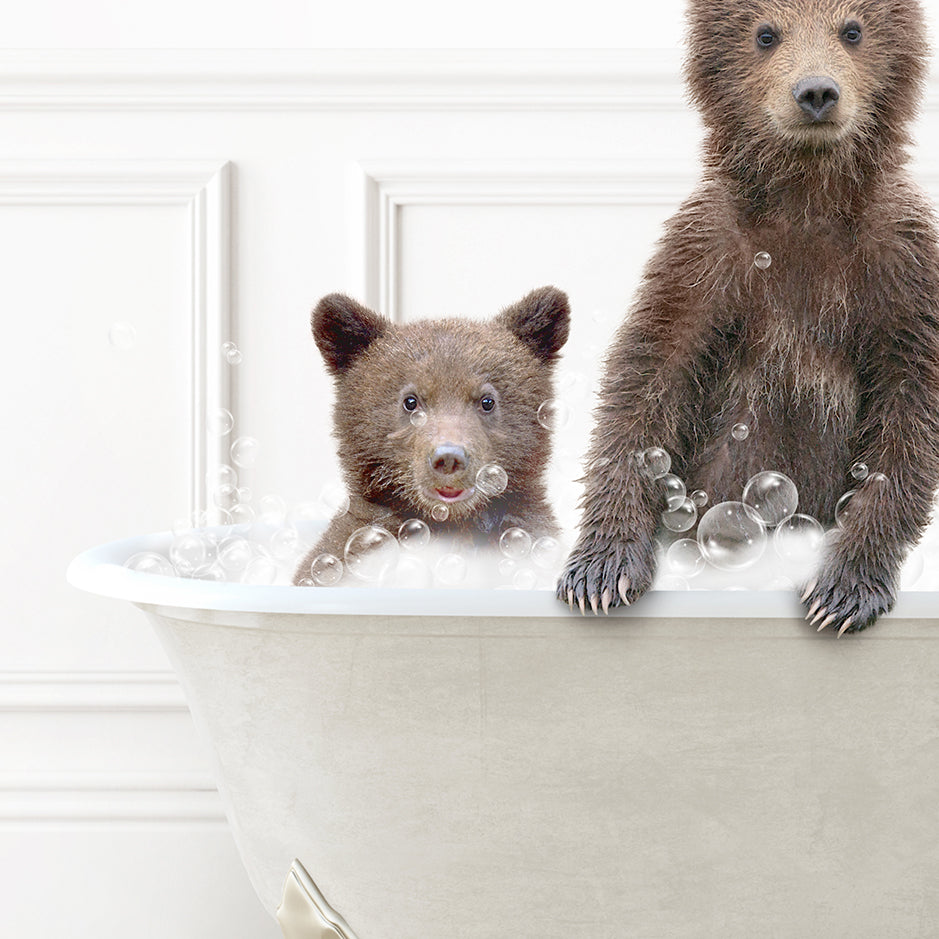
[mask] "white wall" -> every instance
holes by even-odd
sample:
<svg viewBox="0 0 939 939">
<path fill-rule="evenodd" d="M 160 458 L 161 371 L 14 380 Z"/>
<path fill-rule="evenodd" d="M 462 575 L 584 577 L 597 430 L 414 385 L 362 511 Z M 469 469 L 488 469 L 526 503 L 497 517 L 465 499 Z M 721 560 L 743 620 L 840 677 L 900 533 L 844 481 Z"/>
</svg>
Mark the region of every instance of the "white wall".
<svg viewBox="0 0 939 939">
<path fill-rule="evenodd" d="M 470 7 L 448 9 L 431 0 L 406 0 L 393 4 L 359 0 L 340 4 L 301 0 L 272 0 L 263 4 L 252 0 L 167 0 L 159 4 L 137 0 L 93 0 L 78 7 L 58 0 L 39 0 L 7 10 L 3 45 L 12 48 L 582 48 L 669 48 L 679 43 L 683 0 L 665 0 L 652 6 L 640 3 L 618 5 L 592 0 L 574 6 L 549 9 L 528 0 L 481 0 Z"/>
<path fill-rule="evenodd" d="M 606 4 L 582 5 L 562 19 L 519 5 L 478 5 L 460 22 L 431 4 L 346 6 L 321 19 L 313 6 L 281 0 L 273 5 L 170 2 L 160 7 L 98 1 L 89 5 L 21 4 L 4 13 L 8 52 L 0 54 L 0 294 L 5 328 L 0 385 L 5 445 L 0 466 L 6 536 L 0 549 L 6 603 L 0 624 L 0 866 L 4 879 L 0 935 L 92 937 L 257 937 L 278 935 L 242 873 L 178 686 L 139 611 L 79 594 L 62 582 L 68 559 L 87 545 L 168 526 L 200 499 L 204 469 L 220 456 L 205 419 L 217 403 L 231 407 L 239 431 L 260 439 L 260 462 L 244 479 L 258 496 L 274 491 L 292 502 L 314 497 L 336 470 L 327 431 L 331 392 L 308 331 L 308 309 L 327 290 L 346 289 L 400 317 L 441 313 L 488 315 L 539 283 L 553 282 L 570 292 L 576 320 L 564 368 L 580 422 L 561 447 L 554 495 L 571 505 L 571 480 L 587 429 L 588 387 L 659 226 L 695 180 L 699 129 L 678 84 L 679 2 L 635 6 L 613 24 Z M 923 180 L 939 195 L 939 86 L 934 82 L 920 150 Z M 230 370 L 215 352 L 228 336 L 244 349 L 244 363 Z M 113 323 L 132 324 L 136 340 L 125 350 L 108 342 Z M 368 52 L 312 51 L 303 46 L 386 47 Z M 576 51 L 615 42 L 637 49 Z M 444 52 L 440 46 L 489 47 L 487 51 Z M 233 51 L 242 46 L 270 46 L 275 52 Z"/>
</svg>

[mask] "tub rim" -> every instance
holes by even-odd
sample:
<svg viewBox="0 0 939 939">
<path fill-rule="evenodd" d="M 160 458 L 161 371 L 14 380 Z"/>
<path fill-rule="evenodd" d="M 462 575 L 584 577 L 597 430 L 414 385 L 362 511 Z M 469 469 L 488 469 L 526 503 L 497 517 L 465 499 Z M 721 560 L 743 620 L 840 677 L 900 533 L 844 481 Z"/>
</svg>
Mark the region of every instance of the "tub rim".
<svg viewBox="0 0 939 939">
<path fill-rule="evenodd" d="M 252 613 L 321 614 L 351 616 L 515 617 L 582 618 L 578 609 L 572 613 L 550 590 L 326 587 L 263 586 L 162 576 L 134 571 L 122 565 L 135 552 L 164 550 L 173 533 L 166 531 L 116 540 L 90 548 L 76 556 L 69 565 L 65 577 L 73 587 L 98 595 L 156 607 Z M 712 619 L 803 619 L 804 614 L 794 591 L 720 590 L 654 590 L 633 606 L 612 609 L 609 616 L 645 618 Z M 935 591 L 903 591 L 893 611 L 882 618 L 903 619 L 939 619 L 939 594 Z"/>
</svg>

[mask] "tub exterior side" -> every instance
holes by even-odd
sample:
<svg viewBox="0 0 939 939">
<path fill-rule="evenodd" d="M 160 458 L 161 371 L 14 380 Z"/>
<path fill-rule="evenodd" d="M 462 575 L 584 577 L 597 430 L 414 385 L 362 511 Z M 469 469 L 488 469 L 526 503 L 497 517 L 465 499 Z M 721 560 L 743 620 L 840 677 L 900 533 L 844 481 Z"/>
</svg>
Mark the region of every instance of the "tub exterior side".
<svg viewBox="0 0 939 939">
<path fill-rule="evenodd" d="M 306 617 L 264 614 L 246 622 L 244 614 L 144 607 L 180 673 L 197 724 L 214 748 L 223 798 L 252 881 L 267 909 L 275 911 L 290 864 L 297 857 L 360 939 L 485 939 L 499 935 L 552 939 L 637 936 L 925 935 L 939 928 L 939 829 L 933 809 L 939 796 L 939 620 L 892 620 L 848 641 L 817 635 L 796 619 L 620 619 L 609 622 L 522 618 Z"/>
</svg>

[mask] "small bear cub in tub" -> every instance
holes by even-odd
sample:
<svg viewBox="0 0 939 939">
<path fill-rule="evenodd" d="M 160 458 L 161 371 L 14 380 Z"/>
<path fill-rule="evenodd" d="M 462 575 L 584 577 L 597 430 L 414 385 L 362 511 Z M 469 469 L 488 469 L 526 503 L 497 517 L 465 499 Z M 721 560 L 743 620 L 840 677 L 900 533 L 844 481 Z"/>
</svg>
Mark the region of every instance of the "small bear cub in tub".
<svg viewBox="0 0 939 939">
<path fill-rule="evenodd" d="M 335 382 L 334 430 L 349 501 L 348 511 L 336 516 L 300 564 L 293 579 L 297 586 L 379 581 L 394 568 L 399 546 L 444 537 L 467 546 L 496 545 L 506 529 L 521 528 L 532 538 L 557 534 L 556 520 L 546 498 L 544 475 L 550 455 L 550 430 L 538 418 L 540 406 L 553 397 L 552 378 L 557 355 L 568 338 L 570 315 L 567 295 L 553 287 L 541 287 L 486 322 L 451 318 L 395 324 L 342 294 L 329 294 L 318 303 L 311 317 L 313 337 Z"/>
</svg>

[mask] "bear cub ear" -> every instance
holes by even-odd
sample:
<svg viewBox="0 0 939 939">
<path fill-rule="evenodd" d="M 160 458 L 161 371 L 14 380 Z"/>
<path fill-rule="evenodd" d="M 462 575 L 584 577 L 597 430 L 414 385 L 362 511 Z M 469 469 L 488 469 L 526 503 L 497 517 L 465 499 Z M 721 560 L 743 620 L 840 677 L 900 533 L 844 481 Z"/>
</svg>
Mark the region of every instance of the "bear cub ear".
<svg viewBox="0 0 939 939">
<path fill-rule="evenodd" d="M 537 358 L 547 363 L 553 362 L 569 337 L 570 309 L 567 294 L 553 286 L 545 286 L 532 291 L 517 303 L 503 310 L 496 319 L 522 341 Z"/>
<path fill-rule="evenodd" d="M 334 292 L 322 298 L 313 310 L 311 317 L 311 328 L 317 346 L 331 372 L 335 375 L 344 372 L 371 343 L 385 333 L 390 325 L 387 320 L 345 295 Z"/>
</svg>

